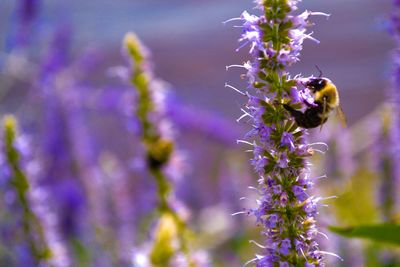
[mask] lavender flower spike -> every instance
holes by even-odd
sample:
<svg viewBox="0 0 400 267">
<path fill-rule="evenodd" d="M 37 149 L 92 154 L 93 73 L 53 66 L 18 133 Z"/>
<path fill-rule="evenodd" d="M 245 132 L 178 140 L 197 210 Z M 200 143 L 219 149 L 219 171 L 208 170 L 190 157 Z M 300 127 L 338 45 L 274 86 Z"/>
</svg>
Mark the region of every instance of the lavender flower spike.
<svg viewBox="0 0 400 267">
<path fill-rule="evenodd" d="M 324 266 L 323 255 L 332 253 L 321 251 L 316 241 L 317 230 L 315 223 L 318 203 L 321 198 L 310 195 L 309 190 L 313 183 L 309 177 L 309 164 L 307 160 L 314 152 L 311 146 L 305 140 L 306 130 L 298 127 L 292 117 L 285 111 L 283 104 L 291 103 L 298 105 L 300 109 L 306 100 L 307 94 L 300 77 L 290 78 L 288 73 L 287 68 L 298 61 L 304 40 L 309 39 L 317 42 L 306 29 L 312 25 L 309 21 L 309 17 L 313 15 L 329 16 L 323 13 L 306 11 L 298 15 L 293 14 L 299 1 L 289 0 L 257 0 L 257 8 L 263 12 L 261 16 L 251 15 L 244 10 L 240 18 L 234 19 L 242 21 L 243 32 L 239 41 L 242 42 L 240 48 L 249 45 L 252 59 L 244 64 L 243 68 L 247 70 L 249 85 L 245 94 L 248 98 L 247 109 L 242 117 L 247 117 L 254 128 L 246 135 L 247 143 L 252 145 L 254 156 L 251 162 L 256 171 L 260 175 L 259 186 L 260 197 L 257 202 L 258 207 L 249 211 L 263 227 L 262 235 L 266 237 L 265 245 L 260 245 L 263 252 L 247 263 L 258 267 L 281 266 Z"/>
<path fill-rule="evenodd" d="M 140 136 L 146 152 L 148 170 L 153 176 L 157 184 L 159 202 L 158 207 L 160 214 L 160 219 L 154 235 L 152 249 L 140 254 L 136 253 L 134 257 L 136 266 L 154 266 L 177 266 L 179 260 L 181 266 L 200 266 L 201 263 L 197 262 L 189 253 L 189 248 L 187 242 L 188 229 L 182 216 L 177 209 L 177 199 L 173 197 L 172 187 L 173 182 L 167 174 L 172 162 L 172 157 L 176 156 L 176 152 L 173 137 L 170 126 L 171 125 L 166 115 L 163 87 L 161 82 L 154 79 L 148 57 L 148 53 L 134 34 L 131 33 L 126 35 L 124 42 L 124 47 L 129 56 L 131 63 L 131 82 L 135 87 L 137 92 L 136 101 L 136 117 L 138 118 L 141 129 Z"/>
</svg>

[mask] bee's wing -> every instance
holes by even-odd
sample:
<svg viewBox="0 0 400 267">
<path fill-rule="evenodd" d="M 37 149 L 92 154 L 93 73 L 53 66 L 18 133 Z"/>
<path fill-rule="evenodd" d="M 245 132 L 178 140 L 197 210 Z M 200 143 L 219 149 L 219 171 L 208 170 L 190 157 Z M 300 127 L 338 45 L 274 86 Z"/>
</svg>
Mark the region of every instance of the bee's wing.
<svg viewBox="0 0 400 267">
<path fill-rule="evenodd" d="M 347 122 L 346 117 L 341 107 L 342 106 L 338 106 L 336 109 L 336 114 L 339 119 L 341 123 L 344 128 L 347 127 Z"/>
</svg>

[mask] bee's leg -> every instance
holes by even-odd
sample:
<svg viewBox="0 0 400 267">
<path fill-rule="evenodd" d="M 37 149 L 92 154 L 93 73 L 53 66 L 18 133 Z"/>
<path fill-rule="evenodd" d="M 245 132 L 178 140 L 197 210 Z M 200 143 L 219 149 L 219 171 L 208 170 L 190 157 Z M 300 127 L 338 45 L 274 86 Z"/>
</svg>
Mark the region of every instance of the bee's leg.
<svg viewBox="0 0 400 267">
<path fill-rule="evenodd" d="M 294 109 L 288 105 L 284 104 L 284 108 L 289 111 L 289 112 L 299 126 L 305 128 L 313 128 L 317 127 L 325 122 L 326 122 L 327 118 L 326 117 L 323 121 L 320 116 L 321 112 L 320 107 L 308 108 L 304 113 L 300 111 Z"/>
<path fill-rule="evenodd" d="M 297 117 L 298 117 L 305 116 L 303 115 L 305 114 L 300 111 L 294 109 L 290 106 L 286 104 L 283 104 L 283 106 L 292 116 L 296 118 Z"/>
<path fill-rule="evenodd" d="M 307 119 L 306 115 L 302 112 L 298 110 L 293 109 L 293 108 L 286 104 L 283 105 L 283 106 L 291 115 L 295 120 L 296 122 L 300 127 L 309 128 L 305 126 L 308 124 L 306 123 Z"/>
</svg>

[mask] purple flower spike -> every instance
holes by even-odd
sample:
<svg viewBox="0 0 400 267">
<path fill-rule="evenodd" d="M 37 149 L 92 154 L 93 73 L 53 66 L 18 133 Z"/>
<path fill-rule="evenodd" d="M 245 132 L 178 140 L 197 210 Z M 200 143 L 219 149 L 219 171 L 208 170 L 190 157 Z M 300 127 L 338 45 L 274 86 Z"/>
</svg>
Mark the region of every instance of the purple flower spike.
<svg viewBox="0 0 400 267">
<path fill-rule="evenodd" d="M 258 255 L 247 263 L 262 267 L 269 266 L 324 266 L 322 255 L 315 240 L 316 231 L 315 220 L 319 198 L 311 196 L 308 191 L 313 184 L 309 178 L 309 164 L 306 159 L 313 154 L 312 148 L 305 141 L 306 130 L 296 126 L 294 119 L 287 113 L 282 104 L 287 103 L 295 104 L 302 108 L 312 105 L 314 101 L 313 97 L 305 85 L 306 79 L 296 75 L 294 79 L 290 78 L 287 68 L 300 60 L 300 54 L 304 41 L 308 39 L 319 43 L 306 28 L 313 25 L 308 19 L 314 15 L 330 16 L 324 13 L 306 11 L 298 15 L 294 14 L 298 1 L 265 1 L 257 0 L 256 4 L 262 15 L 258 16 L 243 12 L 240 18 L 232 19 L 236 21 L 241 20 L 243 31 L 239 40 L 241 44 L 240 49 L 248 45 L 251 59 L 241 66 L 246 70 L 249 84 L 245 90 L 237 90 L 249 98 L 244 113 L 240 118 L 250 117 L 250 123 L 253 127 L 245 136 L 246 140 L 242 142 L 253 145 L 253 158 L 249 161 L 260 176 L 259 183 L 260 198 L 257 200 L 258 208 L 249 209 L 249 214 L 253 214 L 256 218 L 257 223 L 261 223 L 264 228 L 262 232 L 266 239 L 262 255 Z"/>
</svg>

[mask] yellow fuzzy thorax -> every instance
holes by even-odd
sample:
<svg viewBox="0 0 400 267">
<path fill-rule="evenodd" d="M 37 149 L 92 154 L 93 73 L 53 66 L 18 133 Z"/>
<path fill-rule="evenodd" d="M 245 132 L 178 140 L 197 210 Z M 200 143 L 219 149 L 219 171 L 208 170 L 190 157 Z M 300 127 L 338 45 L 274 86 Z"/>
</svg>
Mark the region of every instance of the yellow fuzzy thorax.
<svg viewBox="0 0 400 267">
<path fill-rule="evenodd" d="M 333 83 L 329 82 L 328 82 L 326 86 L 319 91 L 315 92 L 315 100 L 318 101 L 323 102 L 325 97 L 325 99 L 326 103 L 329 108 L 335 108 L 339 106 L 339 97 L 338 92 L 336 87 Z"/>
</svg>

